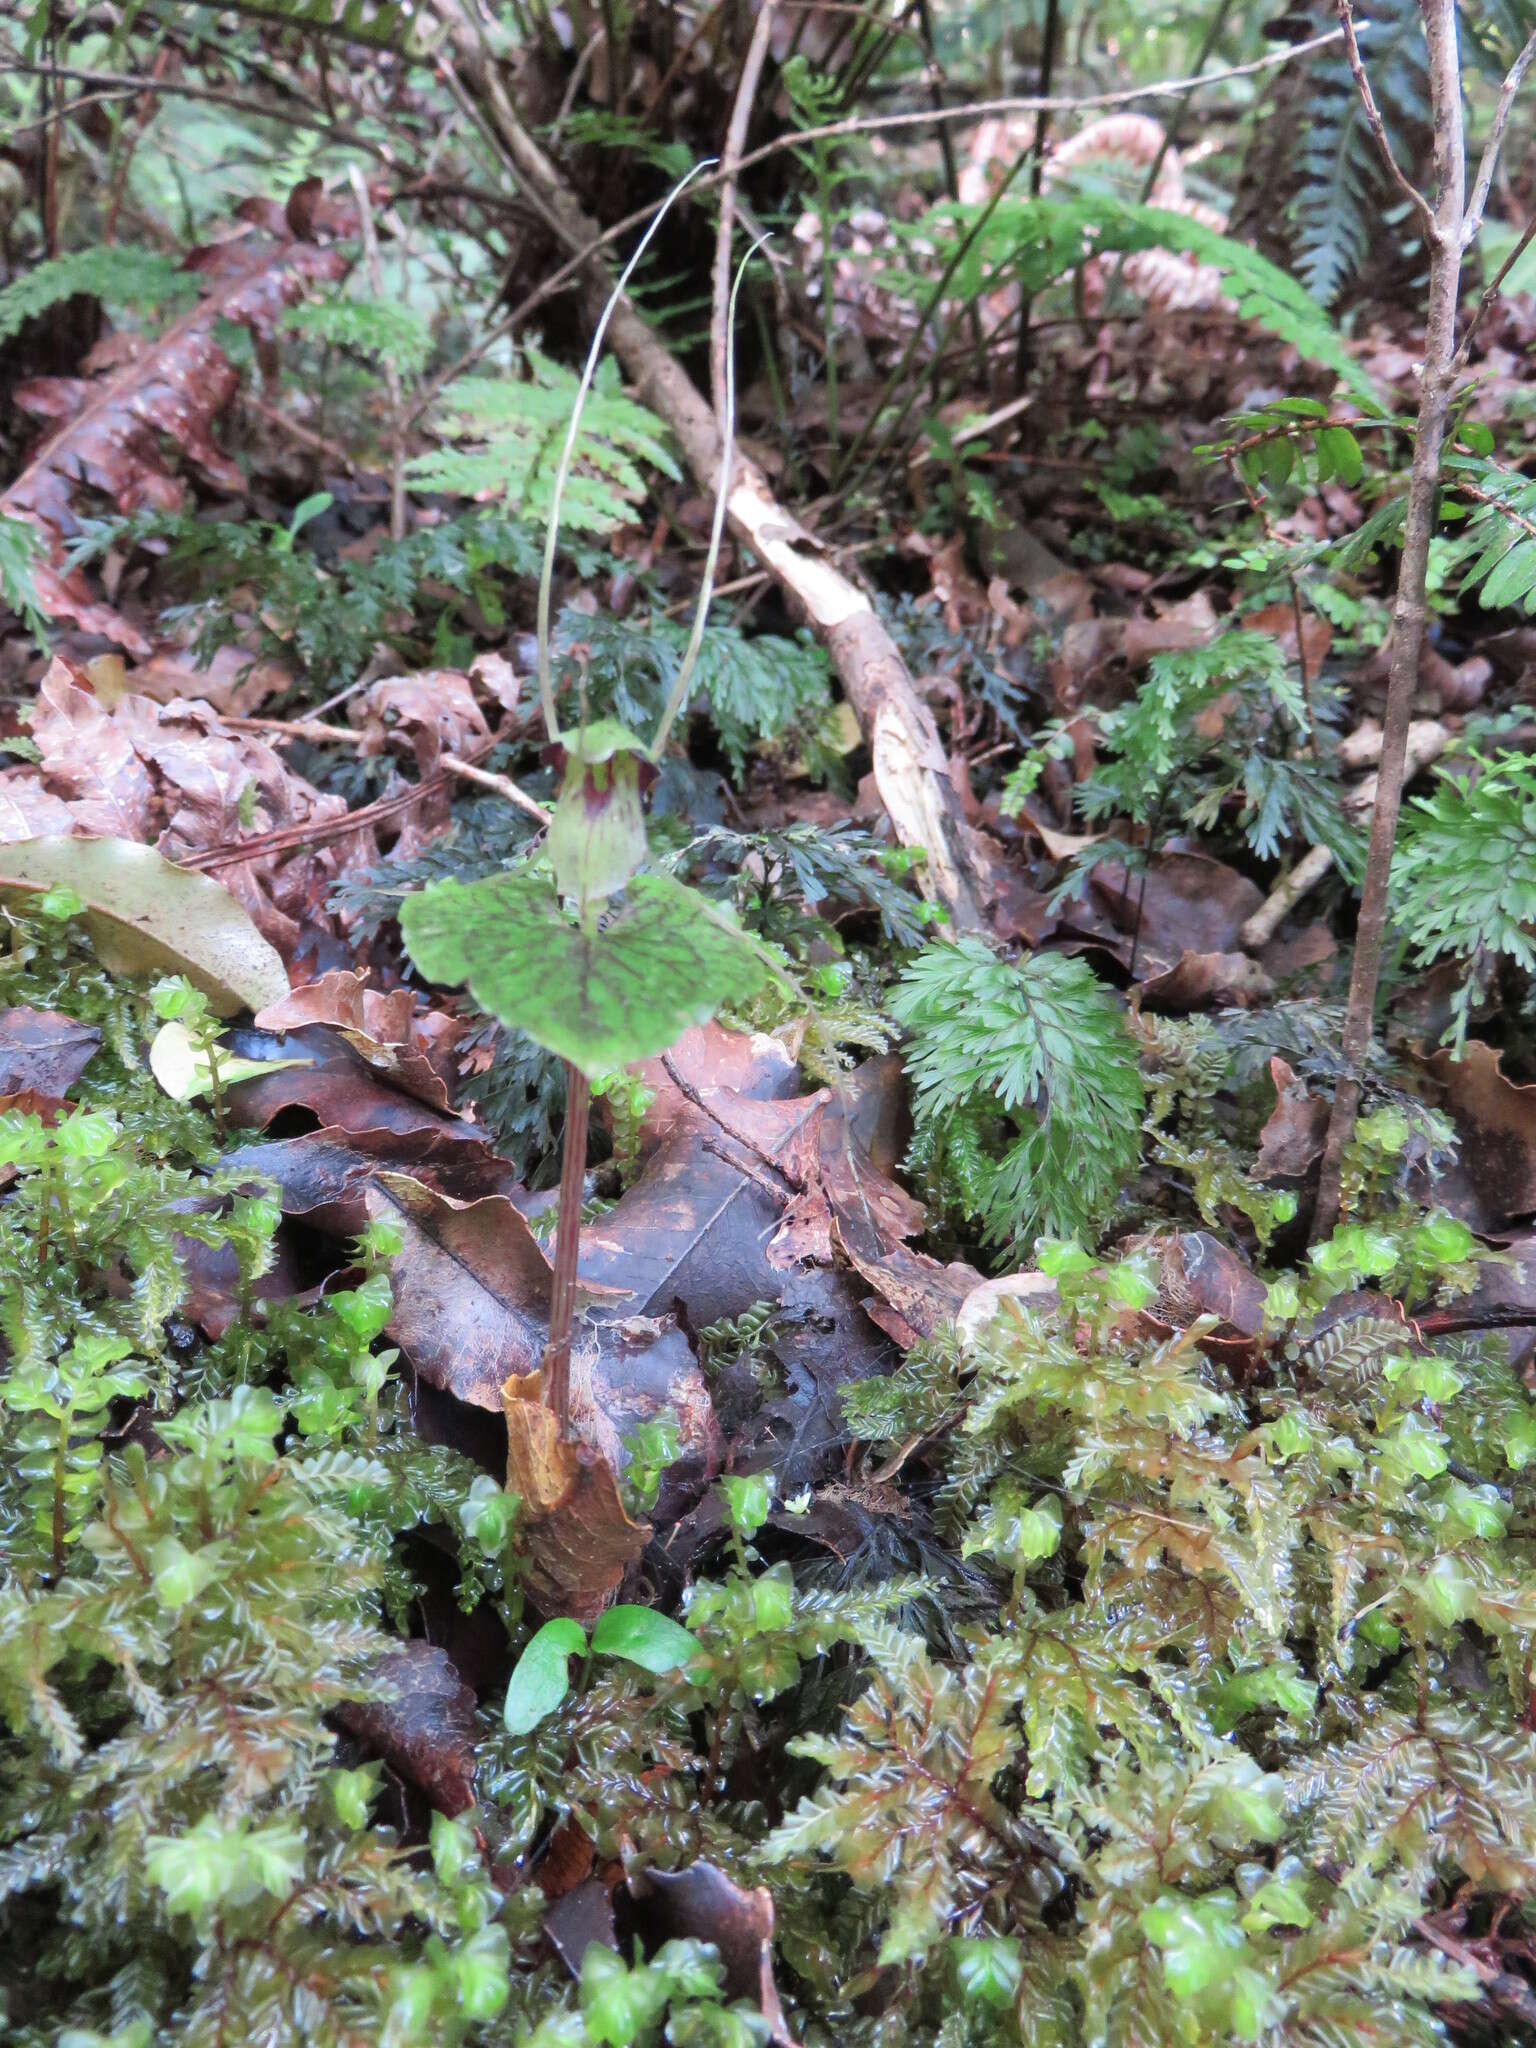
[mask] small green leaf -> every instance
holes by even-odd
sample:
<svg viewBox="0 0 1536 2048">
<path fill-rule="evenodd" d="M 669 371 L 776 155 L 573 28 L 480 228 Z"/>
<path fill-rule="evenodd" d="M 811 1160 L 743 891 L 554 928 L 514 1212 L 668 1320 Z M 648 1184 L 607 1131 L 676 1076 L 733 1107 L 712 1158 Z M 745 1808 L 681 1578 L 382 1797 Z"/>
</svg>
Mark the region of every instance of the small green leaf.
<svg viewBox="0 0 1536 2048">
<path fill-rule="evenodd" d="M 672 1619 L 652 1609 L 638 1605 L 620 1604 L 605 1611 L 595 1624 L 590 1641 L 593 1653 L 620 1657 L 658 1675 L 683 1667 L 698 1653 L 699 1645 L 688 1630 Z"/>
<path fill-rule="evenodd" d="M 477 1001 L 509 1029 L 519 1030 L 590 1075 L 630 1064 L 666 1049 L 691 1026 L 706 1022 L 725 1004 L 746 1002 L 762 987 L 767 969 L 757 947 L 698 895 L 661 874 L 640 875 L 632 882 L 623 907 L 603 930 L 575 925 L 563 915 L 546 884 L 526 871 L 497 874 L 468 885 L 448 880 L 407 899 L 400 912 L 400 926 L 413 962 L 425 977 L 441 983 L 467 982 Z"/>
<path fill-rule="evenodd" d="M 1346 427 L 1334 426 L 1322 429 L 1317 436 L 1320 477 L 1326 463 L 1326 475 L 1336 477 L 1347 488 L 1352 488 L 1361 481 L 1364 471 L 1363 457 L 1356 438 Z"/>
<path fill-rule="evenodd" d="M 1022 1981 L 1023 1969 L 1022 1947 L 1017 1939 L 1006 1937 L 956 1938 L 952 1945 L 957 1980 L 963 1997 L 1002 2010 L 1011 2005 Z"/>
<path fill-rule="evenodd" d="M 531 1639 L 514 1668 L 504 1707 L 504 1723 L 510 1734 L 527 1734 L 562 1703 L 569 1687 L 568 1656 L 587 1650 L 586 1632 L 573 1619 L 558 1617 L 544 1624 Z"/>
</svg>

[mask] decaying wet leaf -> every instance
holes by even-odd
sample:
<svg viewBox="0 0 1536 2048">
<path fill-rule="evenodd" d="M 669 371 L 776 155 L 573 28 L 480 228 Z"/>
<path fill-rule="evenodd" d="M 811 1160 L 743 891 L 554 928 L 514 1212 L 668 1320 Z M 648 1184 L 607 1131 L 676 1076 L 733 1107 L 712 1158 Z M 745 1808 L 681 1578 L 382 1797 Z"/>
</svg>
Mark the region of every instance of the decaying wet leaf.
<svg viewBox="0 0 1536 2048">
<path fill-rule="evenodd" d="M 409 1132 L 447 1130 L 485 1144 L 484 1133 L 404 1085 L 400 1068 L 369 1061 L 346 1035 L 320 1024 L 280 1033 L 239 1025 L 225 1036 L 231 1052 L 248 1059 L 301 1059 L 305 1064 L 275 1071 L 243 1083 L 230 1092 L 230 1110 L 237 1122 L 262 1130 L 284 1113 L 302 1109 L 314 1118 L 316 1125 L 358 1132 L 379 1131 Z"/>
<path fill-rule="evenodd" d="M 19 1007 L 0 1010 L 0 1097 L 29 1090 L 54 1098 L 66 1097 L 102 1043 L 100 1032 L 56 1011 Z"/>
<path fill-rule="evenodd" d="M 463 1032 L 464 1024 L 441 1013 L 420 1014 L 412 992 L 403 988 L 387 994 L 368 987 L 362 974 L 336 970 L 305 986 L 294 989 L 255 1018 L 257 1028 L 284 1034 L 312 1025 L 335 1026 L 359 1057 L 392 1085 L 445 1113 L 451 1109 L 449 1090 L 439 1063 Z"/>
<path fill-rule="evenodd" d="M 1153 855 L 1143 870 L 1131 871 L 1106 862 L 1094 868 L 1089 878 L 1089 897 L 1125 936 L 1118 948 L 1128 960 L 1133 944 L 1137 963 L 1144 974 L 1173 969 L 1186 953 L 1226 955 L 1238 951 L 1241 927 L 1265 900 L 1257 884 L 1220 861 L 1203 854 L 1172 852 Z"/>
<path fill-rule="evenodd" d="M 60 838 L 23 841 L 0 847 L 0 900 L 25 911 L 28 901 L 56 886 L 71 887 L 86 905 L 81 917 L 99 957 L 111 972 L 127 975 L 184 974 L 205 994 L 218 1015 L 229 1016 L 242 1009 L 258 1010 L 287 991 L 288 979 L 281 960 L 232 896 L 211 879 L 176 867 L 151 848 L 122 840 Z"/>
<path fill-rule="evenodd" d="M 1423 1063 L 1443 1107 L 1455 1125 L 1460 1142 L 1457 1160 L 1433 1185 L 1432 1199 L 1481 1231 L 1499 1232 L 1518 1220 L 1536 1214 L 1536 1084 L 1521 1086 L 1504 1077 L 1499 1053 L 1480 1041 L 1471 1041 L 1459 1061 L 1448 1051 L 1438 1052 Z"/>
<path fill-rule="evenodd" d="M 693 1939 L 713 1944 L 724 1968 L 726 1996 L 753 2004 L 768 2022 L 771 2039 L 783 2048 L 795 2048 L 774 1979 L 773 1956 L 775 1924 L 773 1899 L 766 1887 L 743 1888 L 715 1864 L 701 1860 L 676 1871 L 651 1870 L 634 1873 L 628 1880 L 635 1929 L 649 1952 L 669 1939 Z"/>
<path fill-rule="evenodd" d="M 1276 1105 L 1261 1132 L 1254 1170 L 1260 1180 L 1299 1178 L 1305 1175 L 1322 1155 L 1331 1108 L 1327 1098 L 1312 1094 L 1283 1058 L 1276 1056 L 1269 1061 L 1269 1071 L 1277 1095 Z"/>
<path fill-rule="evenodd" d="M 404 1232 L 404 1246 L 392 1265 L 395 1298 L 388 1332 L 424 1381 L 474 1409 L 499 1415 L 507 1377 L 537 1375 L 549 1336 L 551 1259 L 505 1192 L 509 1171 L 479 1142 L 454 1137 L 448 1128 L 402 1133 L 321 1130 L 296 1139 L 243 1148 L 230 1163 L 276 1183 L 286 1213 L 306 1215 L 324 1231 L 345 1240 L 370 1221 L 388 1219 Z M 674 1509 L 696 1495 L 719 1468 L 724 1450 L 704 1379 L 686 1339 L 668 1315 L 636 1313 L 626 1288 L 585 1276 L 572 1363 L 572 1423 L 615 1471 L 623 1473 L 631 1430 L 670 1408 L 679 1422 L 680 1454 L 665 1483 L 661 1504 Z"/>
</svg>

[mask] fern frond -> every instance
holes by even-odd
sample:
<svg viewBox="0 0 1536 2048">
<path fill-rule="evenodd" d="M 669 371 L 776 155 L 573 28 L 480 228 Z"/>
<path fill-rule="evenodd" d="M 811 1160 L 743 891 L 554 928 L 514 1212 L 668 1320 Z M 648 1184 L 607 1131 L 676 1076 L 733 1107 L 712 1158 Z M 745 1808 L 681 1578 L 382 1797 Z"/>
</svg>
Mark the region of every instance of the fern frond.
<svg viewBox="0 0 1536 2048">
<path fill-rule="evenodd" d="M 526 379 L 464 378 L 444 393 L 444 430 L 453 445 L 417 458 L 408 468 L 413 488 L 480 498 L 498 498 L 533 524 L 547 517 L 579 385 L 578 377 L 532 347 L 525 348 Z M 606 358 L 598 367 L 580 425 L 562 509 L 562 522 L 590 533 L 602 533 L 633 520 L 647 489 L 642 463 L 676 481 L 682 474 L 664 439 L 662 423 L 644 407 L 623 395 L 617 364 Z"/>
<path fill-rule="evenodd" d="M 999 960 L 980 940 L 965 939 L 925 949 L 906 971 L 889 1000 L 890 1012 L 910 1033 L 907 1061 L 920 1125 L 932 1127 L 974 1104 L 987 1105 L 1007 1119 L 1015 1134 L 994 1167 L 982 1210 L 992 1242 L 1018 1240 L 1041 1228 L 1059 1235 L 1093 1227 L 1134 1165 L 1138 1151 L 1143 1089 L 1131 1044 L 1119 1012 L 1084 963 L 1057 954 L 1037 954 L 1013 965 Z"/>
<path fill-rule="evenodd" d="M 79 294 L 144 313 L 188 304 L 197 297 L 197 277 L 160 253 L 131 246 L 113 244 L 95 246 L 41 262 L 0 290 L 0 342 L 15 334 L 26 322 Z"/>
<path fill-rule="evenodd" d="M 318 298 L 288 310 L 281 325 L 326 345 L 353 351 L 379 363 L 392 364 L 411 376 L 423 370 L 431 353 L 432 337 L 426 321 L 408 305 L 375 299 L 335 296 Z"/>
</svg>

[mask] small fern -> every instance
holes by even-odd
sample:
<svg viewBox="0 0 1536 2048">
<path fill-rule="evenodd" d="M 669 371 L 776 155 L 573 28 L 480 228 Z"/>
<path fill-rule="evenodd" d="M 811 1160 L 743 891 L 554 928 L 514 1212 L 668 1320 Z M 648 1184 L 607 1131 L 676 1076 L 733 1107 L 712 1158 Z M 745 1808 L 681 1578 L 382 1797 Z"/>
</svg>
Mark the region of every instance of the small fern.
<svg viewBox="0 0 1536 2048">
<path fill-rule="evenodd" d="M 74 296 L 87 296 L 140 312 L 155 312 L 188 304 L 197 297 L 197 277 L 158 252 L 128 246 L 98 245 L 42 262 L 0 290 L 0 342 L 11 337 L 27 322 Z"/>
<path fill-rule="evenodd" d="M 1405 809 L 1392 871 L 1398 923 L 1411 937 L 1419 966 L 1450 958 L 1466 962 L 1466 974 L 1452 1001 L 1452 1021 L 1445 1035 L 1459 1053 L 1465 1042 L 1480 959 L 1493 954 L 1509 960 L 1527 976 L 1536 976 L 1536 859 L 1536 760 L 1505 751 L 1488 762 L 1475 757 L 1475 776 L 1443 778 L 1433 795 L 1413 800 Z"/>
<path fill-rule="evenodd" d="M 506 508 L 535 525 L 547 519 L 562 449 L 578 388 L 578 377 L 531 346 L 524 350 L 526 379 L 464 378 L 444 393 L 444 432 L 453 445 L 422 456 L 409 465 L 410 479 L 415 490 L 505 501 Z M 664 441 L 662 423 L 644 407 L 623 395 L 617 364 L 607 358 L 599 365 L 582 418 L 561 509 L 562 525 L 589 533 L 604 533 L 633 520 L 647 489 L 642 463 L 677 481 L 682 473 Z"/>
<path fill-rule="evenodd" d="M 702 642 L 694 674 L 693 699 L 707 704 L 724 753 L 739 780 L 750 750 L 757 744 L 791 738 L 830 703 L 830 662 L 805 632 L 794 639 L 775 635 L 747 636 L 733 626 L 712 623 Z M 644 622 L 571 609 L 557 620 L 554 643 L 557 655 L 581 647 L 589 713 L 612 715 L 638 732 L 653 729 L 682 663 L 689 636 L 682 624 L 656 615 Z"/>
<path fill-rule="evenodd" d="M 432 349 L 431 330 L 419 314 L 407 305 L 374 299 L 332 296 L 291 308 L 283 318 L 282 326 L 326 345 L 352 351 L 376 362 L 392 364 L 407 374 L 417 374 L 424 368 Z"/>
<path fill-rule="evenodd" d="M 1307 290 L 1319 306 L 1332 306 L 1379 246 L 1384 216 L 1396 202 L 1346 58 L 1333 49 L 1314 54 L 1307 79 L 1307 120 L 1300 126 L 1291 163 L 1298 185 L 1292 207 L 1295 263 Z M 1420 12 L 1415 0 L 1372 0 L 1357 13 L 1371 33 L 1363 45 L 1374 95 L 1398 162 L 1414 164 L 1430 118 L 1428 78 Z"/>
<path fill-rule="evenodd" d="M 992 1244 L 1026 1242 L 1036 1230 L 1060 1235 L 1100 1224 L 1138 1156 L 1144 1095 L 1134 1052 L 1116 1004 L 1083 962 L 1058 954 L 1037 954 L 1012 965 L 998 958 L 979 939 L 927 947 L 909 966 L 889 999 L 890 1014 L 909 1031 L 906 1065 L 914 1084 L 918 1139 L 942 1177 L 949 1123 L 985 1118 L 980 1149 L 972 1155 L 968 1189 L 958 1206 L 979 1220 Z"/>
<path fill-rule="evenodd" d="M 935 208 L 909 232 L 913 240 L 938 241 L 941 249 L 955 237 L 972 237 L 952 280 L 953 295 L 970 300 L 1008 281 L 1017 281 L 1027 293 L 1040 292 L 1095 255 L 1165 249 L 1181 252 L 1221 272 L 1241 315 L 1293 346 L 1302 357 L 1326 367 L 1363 400 L 1373 398 L 1373 388 L 1316 302 L 1285 272 L 1250 247 L 1185 214 L 1123 200 L 1110 193 L 1077 194 L 1002 201 L 985 214 L 982 206 L 947 203 Z"/>
</svg>

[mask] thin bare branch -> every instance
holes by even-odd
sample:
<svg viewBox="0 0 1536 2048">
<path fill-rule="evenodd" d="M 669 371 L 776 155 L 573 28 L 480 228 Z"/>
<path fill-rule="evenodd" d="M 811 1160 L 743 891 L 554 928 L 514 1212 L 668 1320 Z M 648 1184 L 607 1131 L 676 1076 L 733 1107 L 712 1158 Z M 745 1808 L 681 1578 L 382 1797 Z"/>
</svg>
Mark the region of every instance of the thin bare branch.
<svg viewBox="0 0 1536 2048">
<path fill-rule="evenodd" d="M 1469 247 L 1480 229 L 1496 169 L 1499 155 L 1517 94 L 1536 58 L 1536 31 L 1533 31 L 1504 80 L 1490 130 L 1482 152 L 1462 230 L 1463 247 Z"/>
<path fill-rule="evenodd" d="M 1453 369 L 1458 376 L 1469 363 L 1472 340 L 1482 320 L 1498 298 L 1505 282 L 1516 265 L 1536 238 L 1536 213 L 1533 213 L 1515 244 L 1481 294 L 1454 360 Z"/>
<path fill-rule="evenodd" d="M 1434 127 L 1435 207 L 1428 237 L 1430 268 L 1420 404 L 1408 489 L 1397 591 L 1392 622 L 1382 750 L 1341 1047 L 1345 1069 L 1336 1089 L 1324 1150 L 1313 1228 L 1314 1240 L 1328 1236 L 1339 1216 L 1344 1162 L 1363 1092 L 1360 1076 L 1369 1049 L 1387 932 L 1390 874 L 1405 774 L 1408 737 L 1426 621 L 1428 561 L 1437 518 L 1442 458 L 1454 382 L 1455 332 L 1464 246 L 1462 232 L 1466 209 L 1466 156 L 1455 0 L 1421 0 L 1428 55 Z"/>
<path fill-rule="evenodd" d="M 1347 57 L 1369 128 L 1385 167 L 1393 181 L 1415 209 L 1427 236 L 1435 233 L 1435 214 L 1429 202 L 1412 183 L 1397 162 L 1362 59 L 1351 0 L 1337 0 L 1337 8 Z"/>
<path fill-rule="evenodd" d="M 743 65 L 727 129 L 719 169 L 719 209 L 712 283 L 712 309 L 710 351 L 711 398 L 723 430 L 730 336 L 727 317 L 732 275 L 732 249 L 739 169 L 774 22 L 776 0 L 763 0 Z"/>
</svg>

